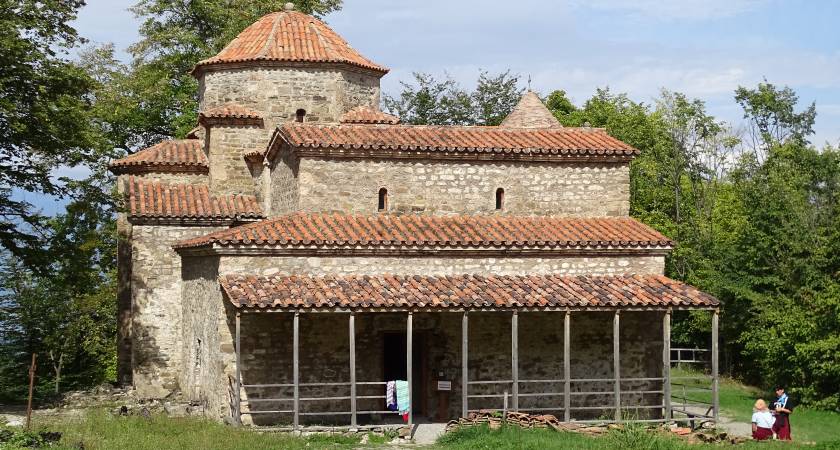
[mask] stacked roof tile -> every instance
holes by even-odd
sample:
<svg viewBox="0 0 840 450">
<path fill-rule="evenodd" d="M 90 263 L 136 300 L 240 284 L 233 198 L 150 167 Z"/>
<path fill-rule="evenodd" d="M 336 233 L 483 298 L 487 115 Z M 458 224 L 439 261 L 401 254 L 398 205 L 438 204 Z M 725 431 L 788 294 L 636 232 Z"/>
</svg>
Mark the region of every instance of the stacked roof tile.
<svg viewBox="0 0 840 450">
<path fill-rule="evenodd" d="M 401 157 L 414 153 L 423 153 L 424 157 L 441 158 L 469 155 L 485 156 L 495 159 L 515 158 L 556 159 L 615 159 L 626 160 L 639 154 L 638 150 L 623 142 L 610 136 L 603 129 L 581 128 L 556 128 L 534 129 L 490 127 L 383 125 L 342 124 L 338 125 L 287 123 L 280 127 L 279 134 L 298 153 L 307 153 L 308 149 L 337 156 L 360 151 L 376 156 L 378 152 L 395 154 Z M 248 155 L 253 157 L 261 154 Z"/>
<path fill-rule="evenodd" d="M 206 157 L 203 151 L 203 142 L 196 139 L 186 139 L 184 140 L 173 140 L 163 141 L 153 146 L 123 158 L 113 161 L 109 166 L 111 171 L 117 174 L 127 173 L 164 172 L 208 173 L 209 169 Z"/>
<path fill-rule="evenodd" d="M 548 275 L 505 276 L 457 275 L 449 276 L 385 275 L 319 276 L 279 276 L 227 275 L 220 277 L 221 286 L 231 303 L 238 308 L 383 308 L 388 309 L 425 308 L 435 310 L 450 308 L 598 308 L 621 307 L 681 307 L 712 308 L 719 304 L 717 299 L 693 287 L 660 275 L 572 276 Z"/>
<path fill-rule="evenodd" d="M 297 213 L 217 232 L 177 243 L 176 248 L 202 247 L 215 245 L 228 246 L 325 247 L 375 248 L 384 246 L 431 248 L 523 248 L 652 249 L 670 248 L 672 242 L 666 237 L 649 227 L 631 218 L 568 218 L 529 216 L 459 216 L 383 215 L 368 216 L 315 213 Z"/>
<path fill-rule="evenodd" d="M 400 123 L 400 119 L 395 116 L 364 106 L 359 106 L 352 109 L 340 117 L 339 123 L 356 124 L 388 124 L 392 125 Z"/>
<path fill-rule="evenodd" d="M 200 112 L 199 117 L 205 119 L 222 119 L 227 118 L 260 120 L 262 117 L 260 113 L 234 103 L 226 103 L 226 104 Z"/>
<path fill-rule="evenodd" d="M 355 66 L 382 74 L 387 73 L 388 69 L 369 60 L 356 51 L 338 34 L 318 19 L 296 11 L 283 11 L 267 14 L 241 32 L 238 36 L 216 55 L 197 64 L 194 72 L 206 66 L 254 61 L 337 63 Z"/>
<path fill-rule="evenodd" d="M 146 180 L 136 177 L 130 177 L 128 189 L 128 209 L 129 217 L 133 219 L 188 219 L 233 220 L 255 220 L 263 217 L 263 213 L 257 200 L 254 196 L 246 195 L 236 195 L 216 196 L 210 195 L 207 184 L 194 185 L 190 184 L 165 184 L 160 182 Z"/>
</svg>

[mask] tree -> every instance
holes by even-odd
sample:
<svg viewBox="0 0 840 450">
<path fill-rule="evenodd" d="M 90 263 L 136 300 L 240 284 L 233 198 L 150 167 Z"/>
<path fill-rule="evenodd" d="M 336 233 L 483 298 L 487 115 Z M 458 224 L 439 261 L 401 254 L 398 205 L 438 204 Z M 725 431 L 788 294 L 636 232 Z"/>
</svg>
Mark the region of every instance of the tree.
<svg viewBox="0 0 840 450">
<path fill-rule="evenodd" d="M 115 225 L 109 203 L 100 204 L 95 198 L 73 201 L 68 206 L 66 212 L 48 220 L 45 227 L 50 231 L 46 246 L 51 259 L 49 270 L 42 273 L 33 272 L 8 253 L 4 255 L 0 277 L 0 392 L 0 400 L 19 401 L 26 396 L 25 375 L 30 353 L 40 353 L 38 398 L 50 397 L 67 389 L 88 386 L 115 378 L 116 353 L 114 344 L 116 335 L 115 310 L 116 283 L 115 276 Z"/>
<path fill-rule="evenodd" d="M 518 78 L 507 71 L 494 75 L 481 70 L 476 89 L 472 92 L 468 92 L 449 76 L 440 81 L 430 74 L 417 72 L 413 73 L 413 83 L 401 82 L 402 90 L 398 96 L 394 97 L 386 94 L 383 99 L 385 110 L 401 118 L 404 123 L 419 125 L 478 125 L 489 126 L 498 125 L 512 111 L 522 94 L 523 90 L 517 87 Z"/>
<path fill-rule="evenodd" d="M 763 159 L 765 152 L 772 146 L 778 144 L 784 144 L 789 140 L 804 144 L 808 143 L 807 137 L 812 134 L 816 116 L 815 102 L 798 114 L 795 109 L 799 99 L 797 94 L 790 88 L 786 86 L 780 89 L 765 80 L 754 89 L 749 89 L 739 86 L 735 92 L 735 100 L 744 110 L 744 118 L 748 120 L 754 150 L 758 159 Z"/>
<path fill-rule="evenodd" d="M 68 189 L 61 177 L 54 177 L 54 172 L 60 165 L 71 166 L 95 161 L 102 146 L 97 134 L 90 124 L 88 113 L 92 81 L 82 68 L 67 59 L 68 51 L 82 41 L 70 24 L 84 2 L 80 0 L 3 0 L 0 4 L 0 112 L 0 245 L 31 265 L 37 259 L 42 218 L 32 211 L 32 206 L 24 201 L 14 199 L 14 189 L 59 196 L 67 195 Z"/>
</svg>

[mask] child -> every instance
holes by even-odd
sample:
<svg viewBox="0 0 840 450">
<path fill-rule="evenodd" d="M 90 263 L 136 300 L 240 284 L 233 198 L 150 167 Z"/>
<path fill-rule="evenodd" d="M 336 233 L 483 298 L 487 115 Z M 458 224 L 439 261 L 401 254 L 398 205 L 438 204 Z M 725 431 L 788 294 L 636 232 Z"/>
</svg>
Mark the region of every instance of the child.
<svg viewBox="0 0 840 450">
<path fill-rule="evenodd" d="M 793 403 L 788 397 L 782 384 L 776 387 L 777 398 L 773 404 L 773 410 L 776 421 L 772 430 L 776 433 L 778 440 L 791 440 L 791 436 L 790 415 L 794 407 Z"/>
<path fill-rule="evenodd" d="M 773 438 L 773 427 L 775 422 L 775 418 L 771 412 L 770 412 L 766 403 L 763 399 L 758 399 L 755 403 L 754 408 L 754 412 L 752 416 L 752 437 L 756 440 L 767 440 Z"/>
</svg>

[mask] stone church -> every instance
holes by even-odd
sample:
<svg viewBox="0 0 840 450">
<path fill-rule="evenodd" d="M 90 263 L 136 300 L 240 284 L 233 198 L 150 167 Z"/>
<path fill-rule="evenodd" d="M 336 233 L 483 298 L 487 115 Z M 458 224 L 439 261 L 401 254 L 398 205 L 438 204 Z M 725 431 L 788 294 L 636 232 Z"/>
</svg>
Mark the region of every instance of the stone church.
<svg viewBox="0 0 840 450">
<path fill-rule="evenodd" d="M 639 151 L 598 128 L 563 128 L 533 92 L 528 92 L 500 126 L 415 126 L 380 111 L 380 80 L 389 70 L 364 57 L 320 20 L 289 8 L 264 16 L 241 33 L 216 56 L 198 63 L 191 73 L 198 80 L 199 124 L 185 139 L 164 141 L 110 164 L 127 205 L 119 218 L 119 376 L 143 397 L 164 398 L 176 393 L 205 405 L 208 416 L 236 424 L 293 426 L 326 423 L 362 427 L 374 424 L 449 420 L 482 408 L 550 412 L 567 421 L 599 418 L 665 420 L 671 417 L 669 353 L 671 311 L 690 309 L 709 310 L 716 333 L 718 300 L 694 288 L 664 276 L 664 261 L 673 244 L 667 237 L 629 216 L 630 164 Z M 410 400 L 407 415 L 386 404 L 388 381 L 407 381 Z"/>
</svg>

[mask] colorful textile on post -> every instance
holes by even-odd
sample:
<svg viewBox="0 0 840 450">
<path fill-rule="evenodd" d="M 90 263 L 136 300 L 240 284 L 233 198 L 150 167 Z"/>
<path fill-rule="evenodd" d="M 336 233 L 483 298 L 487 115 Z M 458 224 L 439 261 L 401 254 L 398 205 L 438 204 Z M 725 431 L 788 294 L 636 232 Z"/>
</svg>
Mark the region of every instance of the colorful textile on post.
<svg viewBox="0 0 840 450">
<path fill-rule="evenodd" d="M 396 398 L 396 382 L 392 380 L 393 381 L 387 381 L 386 386 L 386 408 L 392 411 L 396 410 L 397 403 Z"/>
<path fill-rule="evenodd" d="M 409 386 L 407 381 L 403 380 L 396 380 L 396 387 L 397 407 L 400 414 L 407 414 L 410 409 L 410 401 Z"/>
</svg>

